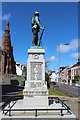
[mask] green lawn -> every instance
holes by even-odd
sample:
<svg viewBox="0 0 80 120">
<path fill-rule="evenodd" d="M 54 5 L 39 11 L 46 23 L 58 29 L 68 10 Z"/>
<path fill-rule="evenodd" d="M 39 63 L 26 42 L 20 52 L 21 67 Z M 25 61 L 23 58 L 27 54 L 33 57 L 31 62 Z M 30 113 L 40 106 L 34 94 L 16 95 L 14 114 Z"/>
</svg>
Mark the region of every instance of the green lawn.
<svg viewBox="0 0 80 120">
<path fill-rule="evenodd" d="M 20 96 L 24 95 L 23 94 L 23 91 L 21 91 L 17 94 Z"/>
<path fill-rule="evenodd" d="M 54 89 L 48 89 L 49 95 L 53 95 L 60 96 L 67 96 L 65 93 L 60 91 L 56 88 Z M 17 94 L 20 96 L 24 95 L 23 94 L 23 91 L 21 91 Z"/>
<path fill-rule="evenodd" d="M 52 89 L 48 89 L 49 93 L 49 95 L 53 95 L 60 96 L 67 96 L 65 93 L 60 91 L 56 88 Z"/>
</svg>

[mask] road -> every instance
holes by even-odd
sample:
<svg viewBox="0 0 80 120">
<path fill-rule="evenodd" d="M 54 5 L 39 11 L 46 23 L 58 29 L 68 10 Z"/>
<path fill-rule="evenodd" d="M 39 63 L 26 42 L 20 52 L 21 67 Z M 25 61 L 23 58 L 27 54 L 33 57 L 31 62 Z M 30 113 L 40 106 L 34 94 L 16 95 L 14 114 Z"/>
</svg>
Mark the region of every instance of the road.
<svg viewBox="0 0 80 120">
<path fill-rule="evenodd" d="M 77 87 L 65 84 L 62 83 L 61 82 L 59 87 L 60 89 L 61 90 L 68 93 L 73 95 L 80 96 L 80 87 Z"/>
</svg>

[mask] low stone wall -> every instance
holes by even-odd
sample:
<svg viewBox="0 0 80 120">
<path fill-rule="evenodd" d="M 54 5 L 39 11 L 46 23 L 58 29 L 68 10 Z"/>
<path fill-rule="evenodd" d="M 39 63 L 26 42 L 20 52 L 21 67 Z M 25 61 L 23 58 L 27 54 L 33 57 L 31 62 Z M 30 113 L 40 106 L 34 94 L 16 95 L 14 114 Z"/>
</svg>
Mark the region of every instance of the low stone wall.
<svg viewBox="0 0 80 120">
<path fill-rule="evenodd" d="M 14 84 L 19 85 L 20 84 L 21 85 L 24 80 L 25 82 L 26 78 L 26 77 L 22 75 L 21 76 L 12 74 L 4 75 L 6 74 L 2 75 L 2 84 L 5 85 L 9 84 L 8 85 L 10 84 Z"/>
</svg>

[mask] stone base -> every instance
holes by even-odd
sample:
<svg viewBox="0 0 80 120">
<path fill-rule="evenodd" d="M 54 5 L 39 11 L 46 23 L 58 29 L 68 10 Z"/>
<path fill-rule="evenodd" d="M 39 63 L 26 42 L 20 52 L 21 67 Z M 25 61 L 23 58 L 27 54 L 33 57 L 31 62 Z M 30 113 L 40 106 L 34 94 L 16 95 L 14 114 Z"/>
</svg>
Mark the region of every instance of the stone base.
<svg viewBox="0 0 80 120">
<path fill-rule="evenodd" d="M 35 108 L 43 107 L 47 107 L 49 103 L 48 102 L 48 95 L 47 84 L 43 81 L 37 80 L 39 81 L 36 80 L 34 81 L 26 81 L 25 84 L 25 89 L 23 91 L 24 98 L 24 102 L 26 107 L 37 107 Z"/>
<path fill-rule="evenodd" d="M 48 105 L 48 94 L 47 83 L 45 81 L 45 62 L 44 58 L 45 50 L 38 46 L 35 46 L 31 47 L 29 50 L 28 48 L 28 53 L 29 57 L 27 61 L 27 80 L 25 82 L 25 90 L 24 88 L 23 93 L 24 98 L 23 100 L 25 104 L 25 106 L 30 107 L 34 107 L 38 108 L 41 107 L 45 107 L 45 109 Z"/>
<path fill-rule="evenodd" d="M 45 107 L 46 109 L 48 106 L 48 96 L 35 96 L 33 97 L 25 97 L 24 99 L 25 105 L 28 109 L 28 107 L 41 108 Z"/>
<path fill-rule="evenodd" d="M 21 119 L 26 118 L 35 118 L 35 111 L 30 111 L 30 109 L 36 109 L 36 105 L 34 108 L 33 105 L 35 103 L 32 103 L 32 107 L 30 106 L 28 106 L 28 102 L 30 101 L 27 102 L 26 100 L 28 99 L 24 99 L 22 100 L 18 100 L 16 103 L 11 109 L 16 109 L 14 110 L 19 109 L 29 109 L 29 111 L 12 111 L 11 113 L 11 118 L 23 118 Z M 76 116 L 72 113 L 73 114 L 69 114 L 66 110 L 63 110 L 63 114 L 64 114 L 62 117 L 60 111 L 53 110 L 55 111 L 51 110 L 52 111 L 47 110 L 49 111 L 38 111 L 37 114 L 37 116 L 38 114 L 37 119 L 40 118 L 45 118 L 49 120 L 51 119 L 49 118 L 53 118 L 51 120 L 54 118 L 56 119 L 54 120 L 59 120 L 57 119 L 64 120 L 76 120 Z M 47 107 L 42 106 L 44 107 L 39 106 L 38 110 L 39 109 L 64 109 L 60 103 L 56 103 L 55 100 L 54 100 L 52 104 L 47 106 Z M 8 113 L 6 117 L 6 115 L 2 114 L 4 115 L 1 117 L 6 118 L 8 117 L 9 119 L 10 117 Z M 38 102 L 37 100 L 37 103 L 41 102 L 41 100 L 40 102 L 41 98 Z M 12 104 L 14 103 L 10 103 L 10 105 Z M 8 105 L 6 108 L 8 109 Z M 42 100 L 44 100 L 43 97 Z M 28 100 L 30 100 L 29 98 Z"/>
</svg>

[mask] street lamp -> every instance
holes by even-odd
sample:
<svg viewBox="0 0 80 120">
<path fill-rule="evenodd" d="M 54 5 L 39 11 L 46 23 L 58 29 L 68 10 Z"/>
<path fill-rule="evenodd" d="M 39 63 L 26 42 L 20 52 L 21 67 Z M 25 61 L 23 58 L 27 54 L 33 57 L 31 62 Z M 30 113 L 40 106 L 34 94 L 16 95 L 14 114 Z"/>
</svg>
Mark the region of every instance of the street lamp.
<svg viewBox="0 0 80 120">
<path fill-rule="evenodd" d="M 62 44 L 58 44 L 59 56 L 59 75 L 58 84 L 60 88 L 60 45 Z M 70 45 L 68 43 L 63 45 L 66 45 L 64 46 Z"/>
</svg>

